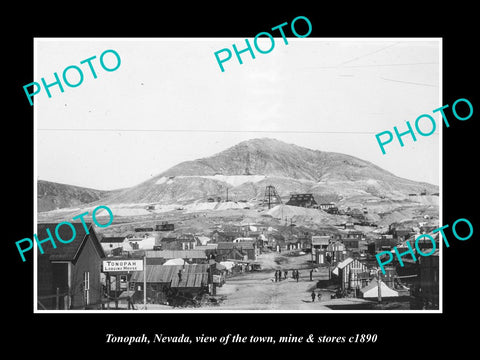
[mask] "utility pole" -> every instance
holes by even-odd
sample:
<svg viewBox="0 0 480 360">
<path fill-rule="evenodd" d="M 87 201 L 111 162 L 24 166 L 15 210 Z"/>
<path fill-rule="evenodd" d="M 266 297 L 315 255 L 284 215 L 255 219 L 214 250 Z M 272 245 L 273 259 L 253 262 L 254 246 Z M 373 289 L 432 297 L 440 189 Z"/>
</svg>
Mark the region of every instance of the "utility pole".
<svg viewBox="0 0 480 360">
<path fill-rule="evenodd" d="M 115 309 L 118 310 L 118 300 L 119 282 L 119 277 L 118 273 L 116 273 L 115 278 Z"/>
<path fill-rule="evenodd" d="M 109 311 L 110 307 L 110 292 L 111 286 L 110 273 L 107 272 L 106 275 L 106 286 L 107 304 L 107 308 Z"/>
<path fill-rule="evenodd" d="M 147 298 L 146 291 L 147 293 L 146 281 L 146 254 L 144 254 L 143 265 L 143 274 L 144 282 L 143 280 L 144 296 L 144 309 L 147 310 Z"/>
<path fill-rule="evenodd" d="M 311 259 L 312 267 L 314 262 L 313 253 L 313 246 L 312 241 L 310 238 L 311 242 L 311 246 L 310 249 L 311 255 Z"/>
<path fill-rule="evenodd" d="M 381 291 L 381 283 L 380 274 L 379 276 L 380 269 L 377 269 L 377 281 L 378 297 L 378 303 L 380 303 L 382 302 Z"/>
</svg>

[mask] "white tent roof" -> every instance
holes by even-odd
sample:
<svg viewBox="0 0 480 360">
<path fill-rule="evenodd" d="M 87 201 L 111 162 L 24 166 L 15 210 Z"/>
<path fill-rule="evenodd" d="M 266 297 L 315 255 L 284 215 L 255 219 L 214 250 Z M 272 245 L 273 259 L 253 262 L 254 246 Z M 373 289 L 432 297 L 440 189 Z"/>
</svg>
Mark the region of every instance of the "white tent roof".
<svg viewBox="0 0 480 360">
<path fill-rule="evenodd" d="M 200 241 L 201 245 L 206 245 L 211 239 L 209 237 L 203 236 L 198 236 L 198 240 Z"/>
<path fill-rule="evenodd" d="M 223 261 L 225 262 L 220 262 L 221 265 L 225 266 L 227 270 L 230 270 L 235 264 L 234 262 L 230 261 Z"/>
<path fill-rule="evenodd" d="M 186 261 L 180 258 L 173 258 L 175 259 L 170 259 L 166 261 L 163 265 L 184 265 L 189 264 Z"/>
<path fill-rule="evenodd" d="M 363 298 L 374 298 L 378 297 L 378 281 L 375 279 L 368 285 L 360 290 L 363 296 Z M 384 282 L 380 281 L 381 296 L 384 297 L 397 297 L 399 296 L 398 292 L 388 287 Z"/>
</svg>

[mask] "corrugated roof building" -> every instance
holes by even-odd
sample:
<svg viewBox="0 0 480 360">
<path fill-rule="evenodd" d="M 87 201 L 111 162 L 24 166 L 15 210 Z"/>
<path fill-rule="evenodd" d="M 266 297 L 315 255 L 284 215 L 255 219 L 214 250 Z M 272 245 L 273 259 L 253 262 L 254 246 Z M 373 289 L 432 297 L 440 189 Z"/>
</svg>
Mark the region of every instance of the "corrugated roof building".
<svg viewBox="0 0 480 360">
<path fill-rule="evenodd" d="M 361 288 L 364 286 L 364 278 L 359 275 L 369 270 L 368 269 L 367 266 L 362 263 L 357 259 L 348 258 L 337 264 L 337 266 L 332 270 L 332 274 L 338 276 L 340 284 L 342 290 L 351 289 L 358 287 Z"/>
<path fill-rule="evenodd" d="M 147 265 L 152 263 L 155 261 L 152 259 L 170 259 L 179 258 L 184 259 L 190 262 L 199 263 L 203 262 L 207 260 L 207 255 L 205 250 L 198 250 L 160 250 L 159 251 L 153 250 L 149 251 L 145 251 L 145 255 L 147 259 Z"/>
<path fill-rule="evenodd" d="M 199 288 L 208 285 L 208 272 L 209 264 L 192 264 L 188 265 L 146 265 L 146 283 L 157 283 L 168 284 L 173 288 Z M 137 271 L 132 274 L 130 281 L 137 283 L 143 283 L 144 279 L 144 271 Z M 179 272 L 181 272 L 181 277 L 179 277 Z"/>
</svg>

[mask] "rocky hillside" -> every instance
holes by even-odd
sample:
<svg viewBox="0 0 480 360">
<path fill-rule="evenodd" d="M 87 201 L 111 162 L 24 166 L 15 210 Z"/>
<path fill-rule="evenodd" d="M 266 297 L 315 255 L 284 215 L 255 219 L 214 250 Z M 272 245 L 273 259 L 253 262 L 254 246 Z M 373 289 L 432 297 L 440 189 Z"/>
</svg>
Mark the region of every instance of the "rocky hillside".
<svg viewBox="0 0 480 360">
<path fill-rule="evenodd" d="M 105 191 L 92 189 L 47 181 L 39 180 L 37 183 L 37 201 L 38 211 L 41 212 L 64 208 L 79 206 L 94 202 L 106 197 L 110 196 L 117 191 Z"/>
<path fill-rule="evenodd" d="M 429 194 L 439 192 L 438 187 L 430 184 L 413 181 L 398 177 L 367 161 L 343 154 L 308 149 L 273 139 L 264 138 L 244 141 L 213 156 L 181 163 L 154 177 L 134 187 L 110 195 L 105 201 L 109 203 L 185 203 L 205 200 L 209 197 L 217 197 L 226 198 L 228 188 L 229 200 L 250 200 L 254 198 L 263 198 L 266 185 L 274 185 L 284 200 L 288 198 L 292 192 L 313 192 L 318 201 L 337 201 L 354 198 L 360 201 L 368 198 L 407 199 L 410 193 L 418 194 L 425 190 Z"/>
</svg>

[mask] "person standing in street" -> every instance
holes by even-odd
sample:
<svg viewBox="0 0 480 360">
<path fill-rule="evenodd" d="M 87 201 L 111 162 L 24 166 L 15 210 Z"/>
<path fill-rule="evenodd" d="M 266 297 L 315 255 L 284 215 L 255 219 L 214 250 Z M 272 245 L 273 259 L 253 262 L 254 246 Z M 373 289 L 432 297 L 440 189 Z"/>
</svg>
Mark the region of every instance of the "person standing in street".
<svg viewBox="0 0 480 360">
<path fill-rule="evenodd" d="M 299 272 L 297 269 L 296 274 L 296 280 L 298 283 L 299 277 Z"/>
<path fill-rule="evenodd" d="M 314 291 L 313 290 L 311 294 L 312 300 L 313 303 L 315 301 L 315 297 L 316 295 Z"/>
<path fill-rule="evenodd" d="M 279 281 L 278 280 L 278 272 L 276 269 L 275 274 L 275 282 Z"/>
</svg>

